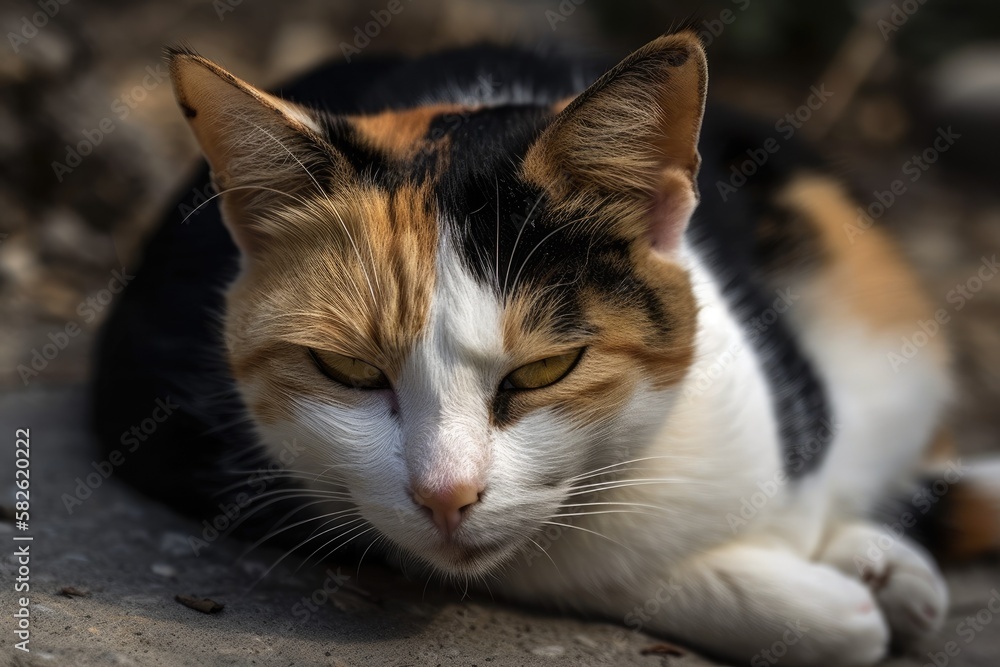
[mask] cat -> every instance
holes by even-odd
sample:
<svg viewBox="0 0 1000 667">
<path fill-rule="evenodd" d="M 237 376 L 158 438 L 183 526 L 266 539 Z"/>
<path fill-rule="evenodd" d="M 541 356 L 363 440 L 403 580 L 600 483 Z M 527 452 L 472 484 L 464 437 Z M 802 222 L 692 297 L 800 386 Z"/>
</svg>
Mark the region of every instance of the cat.
<svg viewBox="0 0 1000 667">
<path fill-rule="evenodd" d="M 769 136 L 737 115 L 706 104 L 708 77 L 705 50 L 690 30 L 656 38 L 602 74 L 596 63 L 485 45 L 416 59 L 385 57 L 323 66 L 275 96 L 254 87 L 188 49 L 168 51 L 176 98 L 207 161 L 218 197 L 185 198 L 148 243 L 140 270 L 102 331 L 94 391 L 95 429 L 110 448 L 164 396 L 180 407 L 124 457 L 123 473 L 152 495 L 204 519 L 217 506 L 240 524 L 308 531 L 302 549 L 324 555 L 347 545 L 380 551 L 465 582 L 490 578 L 492 590 L 510 600 L 622 622 L 731 660 L 770 665 L 767 648 L 782 643 L 784 665 L 869 665 L 941 628 L 949 604 L 945 582 L 919 537 L 960 558 L 997 547 L 997 464 L 970 468 L 953 453 L 942 422 L 953 391 L 945 336 L 931 337 L 919 353 L 897 362 L 898 341 L 934 315 L 910 268 L 879 228 L 857 230 L 851 197 L 806 150 L 789 140 L 768 151 L 741 187 L 719 187 Z M 933 513 L 920 506 L 921 482 L 935 494 Z M 975 526 L 961 534 L 946 532 L 949 521 Z M 261 461 L 269 475 L 245 477 Z"/>
</svg>

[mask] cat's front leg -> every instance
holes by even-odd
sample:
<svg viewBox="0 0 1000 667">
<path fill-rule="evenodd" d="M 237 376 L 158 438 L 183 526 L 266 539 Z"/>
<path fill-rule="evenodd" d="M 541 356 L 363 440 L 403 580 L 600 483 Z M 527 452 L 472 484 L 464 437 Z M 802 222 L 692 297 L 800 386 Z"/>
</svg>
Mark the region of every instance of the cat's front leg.
<svg viewBox="0 0 1000 667">
<path fill-rule="evenodd" d="M 699 556 L 683 565 L 669 576 L 676 589 L 643 628 L 756 667 L 779 663 L 785 666 L 855 667 L 875 664 L 887 654 L 890 635 L 888 625 L 870 590 L 856 578 L 850 578 L 829 565 L 810 562 L 788 550 L 752 544 L 732 544 Z"/>
</svg>

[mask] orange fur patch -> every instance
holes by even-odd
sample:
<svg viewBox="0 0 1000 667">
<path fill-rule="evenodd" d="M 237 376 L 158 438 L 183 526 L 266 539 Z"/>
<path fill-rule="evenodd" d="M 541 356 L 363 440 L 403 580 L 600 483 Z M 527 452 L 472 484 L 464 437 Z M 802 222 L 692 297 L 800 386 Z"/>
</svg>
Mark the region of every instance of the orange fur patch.
<svg viewBox="0 0 1000 667">
<path fill-rule="evenodd" d="M 388 111 L 373 115 L 348 117 L 349 121 L 368 144 L 399 160 L 409 160 L 420 150 L 430 148 L 436 140 L 432 137 L 428 138 L 431 125 L 435 118 L 450 114 L 457 115 L 470 112 L 473 108 L 455 104 L 438 104 L 400 111 Z"/>
<path fill-rule="evenodd" d="M 856 217 L 856 206 L 836 182 L 816 175 L 797 179 L 778 196 L 780 204 L 802 215 L 804 222 L 817 229 L 822 259 L 814 276 L 826 308 L 841 306 L 875 331 L 903 335 L 912 333 L 923 319 L 933 318 L 933 309 L 922 291 L 917 278 L 889 237 L 879 229 L 869 228 L 862 234 L 850 238 L 846 230 L 853 228 Z M 944 335 L 932 338 L 926 347 L 944 364 L 949 357 Z"/>
<path fill-rule="evenodd" d="M 948 496 L 944 501 L 947 505 L 941 544 L 935 545 L 941 557 L 953 561 L 969 560 L 987 554 L 1000 552 L 1000 499 L 990 496 L 972 484 L 960 483 L 951 489 Z"/>
<path fill-rule="evenodd" d="M 289 395 L 312 392 L 318 397 L 347 401 L 365 400 L 352 390 L 339 388 L 321 377 L 307 358 L 304 347 L 323 349 L 361 359 L 374 365 L 395 380 L 411 348 L 424 331 L 434 285 L 437 238 L 436 210 L 429 185 L 402 187 L 389 195 L 375 188 L 358 185 L 310 202 L 310 207 L 287 208 L 282 215 L 267 222 L 279 231 L 228 293 L 227 335 L 241 344 L 230 346 L 232 369 L 238 380 L 255 379 L 268 389 L 259 394 L 254 408 L 263 418 L 280 416 Z"/>
</svg>

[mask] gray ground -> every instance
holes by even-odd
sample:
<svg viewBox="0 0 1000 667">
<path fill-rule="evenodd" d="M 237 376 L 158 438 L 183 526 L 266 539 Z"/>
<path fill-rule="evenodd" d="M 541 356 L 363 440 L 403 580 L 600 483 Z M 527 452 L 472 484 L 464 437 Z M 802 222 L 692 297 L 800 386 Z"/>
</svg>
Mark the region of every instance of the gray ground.
<svg viewBox="0 0 1000 667">
<path fill-rule="evenodd" d="M 659 640 L 609 623 L 560 618 L 491 602 L 488 598 L 462 601 L 460 593 L 428 589 L 369 562 L 360 572 L 334 565 L 297 569 L 295 563 L 282 563 L 257 585 L 252 585 L 281 553 L 263 548 L 238 561 L 245 544 L 219 540 L 194 556 L 187 537 L 201 533 L 201 525 L 145 498 L 112 475 L 69 515 L 60 497 L 73 493 L 77 478 L 91 473 L 96 451 L 84 428 L 84 392 L 79 388 L 0 394 L 0 433 L 12 441 L 14 428 L 31 428 L 32 473 L 31 654 L 12 650 L 10 615 L 14 608 L 12 559 L 6 556 L 0 564 L 4 665 L 172 665 L 431 665 L 660 665 L 687 667 L 714 665 L 691 653 L 678 658 L 642 654 Z M 982 565 L 949 573 L 955 603 L 943 635 L 928 639 L 920 654 L 890 662 L 894 667 L 921 667 L 954 640 L 958 655 L 946 659 L 951 666 L 995 666 L 1000 655 L 1000 614 L 995 619 L 986 606 L 994 596 L 1000 609 L 1000 569 Z M 173 599 L 178 594 L 205 597 L 226 605 L 220 613 L 209 615 L 184 607 Z M 8 521 L 0 523 L 3 554 L 12 552 L 14 526 Z M 307 615 L 300 601 L 313 595 L 320 604 Z M 9 459 L 4 458 L 2 489 L 10 486 Z M 68 598 L 59 592 L 69 586 L 89 595 Z M 962 619 L 978 614 L 982 625 L 972 626 Z M 329 596 L 322 592 L 325 585 L 336 590 Z"/>
</svg>

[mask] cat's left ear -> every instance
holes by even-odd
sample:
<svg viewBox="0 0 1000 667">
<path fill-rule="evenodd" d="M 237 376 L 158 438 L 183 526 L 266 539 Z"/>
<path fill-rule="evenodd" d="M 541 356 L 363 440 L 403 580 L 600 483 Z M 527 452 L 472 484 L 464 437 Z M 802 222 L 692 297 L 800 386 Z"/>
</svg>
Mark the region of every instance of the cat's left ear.
<svg viewBox="0 0 1000 667">
<path fill-rule="evenodd" d="M 268 222 L 275 210 L 305 196 L 319 194 L 334 180 L 342 180 L 347 164 L 325 140 L 319 118 L 310 110 L 267 93 L 241 80 L 210 60 L 184 50 L 170 50 L 168 54 L 169 68 L 177 100 L 212 170 L 213 181 L 222 195 L 223 219 L 238 246 L 248 255 L 267 240 L 270 231 Z"/>
<path fill-rule="evenodd" d="M 647 238 L 655 251 L 668 256 L 675 252 L 698 201 L 696 178 L 700 163 L 697 146 L 707 91 L 707 64 L 703 46 L 692 31 L 662 36 L 628 56 L 561 111 L 528 152 L 524 165 L 525 177 L 550 193 L 555 208 L 564 207 L 569 215 L 600 208 L 629 236 Z"/>
</svg>

